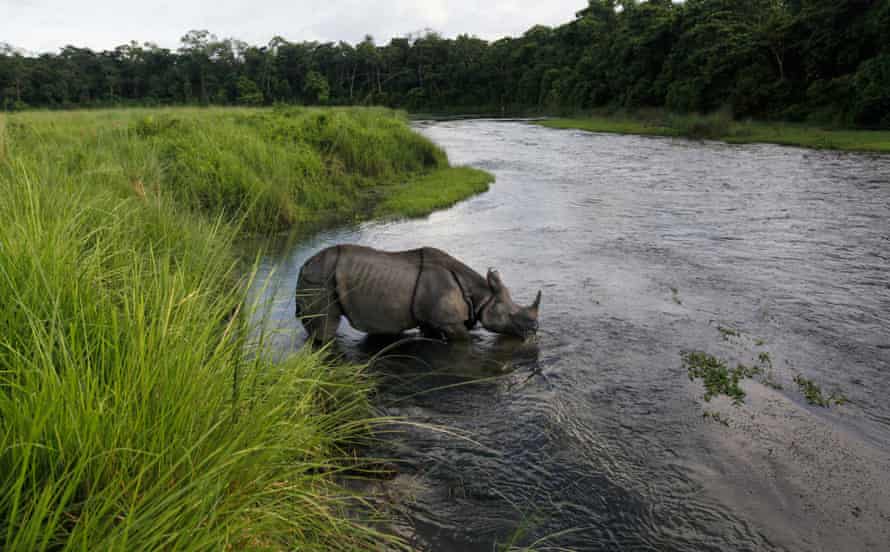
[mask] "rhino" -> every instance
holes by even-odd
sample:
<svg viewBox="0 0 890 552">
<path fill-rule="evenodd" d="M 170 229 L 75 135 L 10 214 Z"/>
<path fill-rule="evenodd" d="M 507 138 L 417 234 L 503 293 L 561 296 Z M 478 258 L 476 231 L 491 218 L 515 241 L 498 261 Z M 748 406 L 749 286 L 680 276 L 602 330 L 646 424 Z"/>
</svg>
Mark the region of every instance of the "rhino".
<svg viewBox="0 0 890 552">
<path fill-rule="evenodd" d="M 424 335 L 453 340 L 469 339 L 469 331 L 479 323 L 489 331 L 525 338 L 537 332 L 541 291 L 530 306 L 525 307 L 515 304 L 496 270 L 490 268 L 485 278 L 460 261 L 439 249 L 428 247 L 404 251 L 389 252 L 358 245 L 342 244 L 323 249 L 305 262 L 301 268 L 296 288 L 296 314 L 311 337 L 318 341 L 328 341 L 334 337 L 342 314 L 352 327 L 369 334 L 394 335 L 413 328 L 420 328 Z"/>
</svg>

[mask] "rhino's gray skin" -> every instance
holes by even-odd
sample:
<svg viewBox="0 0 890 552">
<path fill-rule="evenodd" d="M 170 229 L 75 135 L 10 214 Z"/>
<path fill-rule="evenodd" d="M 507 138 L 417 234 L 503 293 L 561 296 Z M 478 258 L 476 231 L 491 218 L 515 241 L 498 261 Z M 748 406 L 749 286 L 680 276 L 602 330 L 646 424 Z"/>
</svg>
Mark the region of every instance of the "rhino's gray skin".
<svg viewBox="0 0 890 552">
<path fill-rule="evenodd" d="M 468 338 L 470 329 L 479 321 L 489 331 L 525 337 L 536 332 L 541 291 L 531 306 L 523 307 L 514 303 L 496 271 L 492 270 L 484 277 L 451 256 L 437 249 L 428 247 L 400 252 L 387 252 L 356 245 L 339 245 L 324 249 L 308 260 L 301 268 L 296 290 L 296 314 L 312 337 L 325 342 L 333 337 L 339 324 L 340 316 L 344 314 L 354 328 L 372 334 L 396 334 L 419 326 L 426 334 L 445 336 L 450 340 Z"/>
</svg>

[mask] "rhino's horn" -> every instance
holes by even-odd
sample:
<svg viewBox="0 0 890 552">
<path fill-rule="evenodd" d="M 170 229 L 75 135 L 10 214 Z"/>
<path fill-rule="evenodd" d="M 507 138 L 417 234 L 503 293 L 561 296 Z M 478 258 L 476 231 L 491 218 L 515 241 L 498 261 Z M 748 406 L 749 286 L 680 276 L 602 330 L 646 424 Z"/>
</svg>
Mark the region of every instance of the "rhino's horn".
<svg viewBox="0 0 890 552">
<path fill-rule="evenodd" d="M 537 314 L 538 309 L 540 304 L 542 294 L 543 293 L 539 290 L 534 301 L 530 307 L 529 308 Z"/>
</svg>

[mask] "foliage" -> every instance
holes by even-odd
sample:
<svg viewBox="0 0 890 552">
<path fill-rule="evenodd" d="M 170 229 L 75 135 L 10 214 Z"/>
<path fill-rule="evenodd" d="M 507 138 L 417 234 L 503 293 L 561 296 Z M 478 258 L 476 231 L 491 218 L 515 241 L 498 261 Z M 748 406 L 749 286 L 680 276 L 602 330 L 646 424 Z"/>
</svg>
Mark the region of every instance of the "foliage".
<svg viewBox="0 0 890 552">
<path fill-rule="evenodd" d="M 263 104 L 263 97 L 262 93 L 255 82 L 243 75 L 238 78 L 237 84 L 238 94 L 238 104 L 257 106 Z"/>
<path fill-rule="evenodd" d="M 827 398 L 823 393 L 821 387 L 813 381 L 799 374 L 797 374 L 793 379 L 809 404 L 828 408 L 833 403 L 837 405 L 845 404 L 848 400 L 841 392 L 833 392 Z"/>
<path fill-rule="evenodd" d="M 448 166 L 447 158 L 440 148 L 411 130 L 402 115 L 382 108 L 292 109 L 181 109 L 9 114 L 6 133 L 0 135 L 0 144 L 28 159 L 41 179 L 54 180 L 63 169 L 73 172 L 83 183 L 114 188 L 123 196 L 155 201 L 169 199 L 186 208 L 229 221 L 238 221 L 243 231 L 258 233 L 275 232 L 299 226 L 313 226 L 326 221 L 352 217 L 357 206 L 385 198 L 397 183 L 419 178 Z"/>
<path fill-rule="evenodd" d="M 206 31 L 190 31 L 177 51 L 133 42 L 102 53 L 68 45 L 59 52 L 26 57 L 11 48 L 0 49 L 0 105 L 5 109 L 132 104 L 220 104 L 291 103 L 314 104 L 378 104 L 424 111 L 540 112 L 565 113 L 604 107 L 627 109 L 658 107 L 681 113 L 709 113 L 722 110 L 739 118 L 755 117 L 824 124 L 890 129 L 890 29 L 890 3 L 882 0 L 688 0 L 684 2 L 591 0 L 575 19 L 557 27 L 535 26 L 520 36 L 489 42 L 465 35 L 450 39 L 431 32 L 394 39 L 380 47 L 368 36 L 360 44 L 291 42 L 275 36 L 267 45 L 253 46 L 234 39 L 220 39 Z M 705 121 L 704 136 L 713 137 L 712 121 Z"/>
<path fill-rule="evenodd" d="M 750 367 L 739 363 L 736 368 L 728 368 L 725 362 L 707 353 L 694 351 L 683 353 L 682 358 L 683 364 L 687 371 L 690 381 L 701 378 L 706 390 L 704 397 L 705 401 L 710 401 L 715 395 L 726 395 L 736 404 L 741 404 L 746 394 L 739 385 L 742 380 L 753 376 L 762 373 L 762 369 L 756 366 Z"/>
<path fill-rule="evenodd" d="M 304 93 L 308 102 L 316 104 L 324 104 L 328 102 L 330 97 L 330 88 L 327 79 L 322 75 L 316 71 L 309 71 L 306 77 L 306 82 L 304 86 Z"/>
<path fill-rule="evenodd" d="M 224 220 L 215 203 L 196 209 L 167 187 L 160 155 L 170 128 L 196 139 L 199 133 L 221 130 L 216 148 L 223 151 L 244 145 L 226 137 L 233 114 L 174 112 L 162 115 L 111 112 L 17 116 L 0 124 L 5 143 L 0 165 L 0 303 L 0 450 L 0 546 L 5 550 L 381 549 L 387 539 L 364 522 L 348 492 L 334 484 L 334 476 L 348 466 L 355 469 L 352 448 L 363 440 L 371 422 L 368 398 L 371 383 L 357 367 L 333 366 L 308 349 L 278 365 L 268 359 L 244 298 L 249 279 L 231 251 L 238 227 Z"/>
</svg>

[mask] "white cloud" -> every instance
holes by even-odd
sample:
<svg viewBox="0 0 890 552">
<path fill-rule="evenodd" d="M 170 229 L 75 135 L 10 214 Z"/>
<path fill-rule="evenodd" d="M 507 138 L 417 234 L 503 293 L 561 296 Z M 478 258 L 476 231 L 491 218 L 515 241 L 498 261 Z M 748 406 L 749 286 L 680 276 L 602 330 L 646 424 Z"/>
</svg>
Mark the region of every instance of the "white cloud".
<svg viewBox="0 0 890 552">
<path fill-rule="evenodd" d="M 191 29 L 206 29 L 221 37 L 234 37 L 255 45 L 264 44 L 277 34 L 295 42 L 306 40 L 358 42 L 366 33 L 374 36 L 378 44 L 384 44 L 394 37 L 429 28 L 451 37 L 464 33 L 490 39 L 520 34 L 535 24 L 556 25 L 571 20 L 575 12 L 587 5 L 585 0 L 509 0 L 486 2 L 474 0 L 389 0 L 385 2 L 365 2 L 358 0 L 305 1 L 301 0 L 267 0 L 255 3 L 242 0 L 196 0 L 129 2 L 117 0 L 0 0 L 0 40 L 28 50 L 41 52 L 54 51 L 67 44 L 99 50 L 110 49 L 133 40 L 140 42 L 150 41 L 175 50 L 179 45 L 179 38 Z"/>
</svg>

